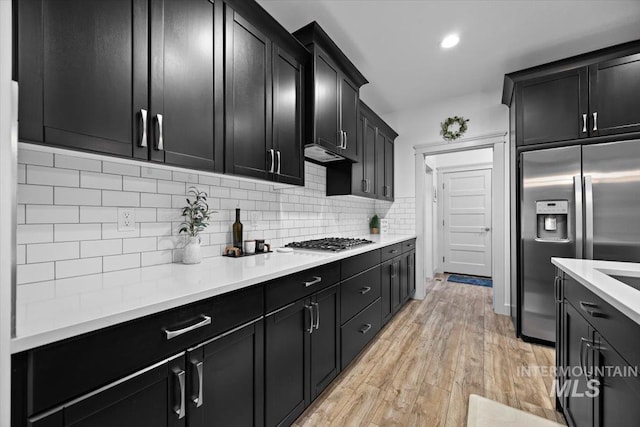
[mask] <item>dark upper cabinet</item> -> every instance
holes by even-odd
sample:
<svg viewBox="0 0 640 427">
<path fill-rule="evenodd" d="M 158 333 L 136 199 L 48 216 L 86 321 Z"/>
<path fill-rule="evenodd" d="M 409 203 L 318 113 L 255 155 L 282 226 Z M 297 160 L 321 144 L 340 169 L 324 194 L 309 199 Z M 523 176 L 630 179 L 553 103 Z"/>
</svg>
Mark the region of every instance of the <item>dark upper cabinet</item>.
<svg viewBox="0 0 640 427">
<path fill-rule="evenodd" d="M 502 102 L 516 110 L 516 145 L 527 145 L 567 141 L 578 139 L 640 132 L 640 100 L 637 95 L 640 89 L 640 42 L 635 41 L 509 74 L 505 76 Z"/>
<path fill-rule="evenodd" d="M 13 3 L 17 6 L 17 77 L 20 86 L 19 113 L 19 140 L 112 154 L 128 157 L 147 158 L 147 149 L 140 146 L 148 136 L 144 125 L 148 107 L 148 6 L 146 1 L 140 0 L 103 1 L 99 0 L 28 0 Z"/>
<path fill-rule="evenodd" d="M 305 119 L 306 125 L 305 144 L 315 144 L 350 161 L 360 161 L 360 154 L 357 149 L 358 115 L 359 88 L 368 82 L 366 79 L 319 25 L 315 21 L 293 33 L 313 54 L 313 66 L 307 70 L 307 98 Z"/>
<path fill-rule="evenodd" d="M 363 114 L 362 126 L 362 157 L 361 162 L 362 175 L 353 174 L 353 184 L 354 191 L 358 192 L 358 186 L 364 196 L 375 198 L 376 194 L 376 154 L 377 142 L 378 138 L 377 129 L 374 122 Z M 355 168 L 356 172 L 359 169 Z"/>
<path fill-rule="evenodd" d="M 223 158 L 222 131 L 223 125 L 219 119 L 222 114 L 223 91 L 222 46 L 223 33 L 221 16 L 222 2 L 206 0 L 151 0 L 151 32 L 150 44 L 151 50 L 149 132 L 150 138 L 149 143 L 151 160 L 179 166 L 212 171 L 222 171 Z"/>
</svg>

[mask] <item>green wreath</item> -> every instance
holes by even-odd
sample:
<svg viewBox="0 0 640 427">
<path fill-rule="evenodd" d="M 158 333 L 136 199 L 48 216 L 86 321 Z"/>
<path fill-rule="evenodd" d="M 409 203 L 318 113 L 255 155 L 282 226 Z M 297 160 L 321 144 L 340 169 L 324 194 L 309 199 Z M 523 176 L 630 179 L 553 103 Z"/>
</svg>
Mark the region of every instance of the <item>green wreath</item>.
<svg viewBox="0 0 640 427">
<path fill-rule="evenodd" d="M 441 129 L 440 133 L 446 141 L 453 141 L 461 137 L 467 130 L 467 123 L 470 120 L 463 117 L 455 116 L 454 117 L 450 117 L 440 124 L 441 125 Z M 453 131 L 449 129 L 452 124 L 458 124 L 459 127 L 457 131 Z"/>
</svg>

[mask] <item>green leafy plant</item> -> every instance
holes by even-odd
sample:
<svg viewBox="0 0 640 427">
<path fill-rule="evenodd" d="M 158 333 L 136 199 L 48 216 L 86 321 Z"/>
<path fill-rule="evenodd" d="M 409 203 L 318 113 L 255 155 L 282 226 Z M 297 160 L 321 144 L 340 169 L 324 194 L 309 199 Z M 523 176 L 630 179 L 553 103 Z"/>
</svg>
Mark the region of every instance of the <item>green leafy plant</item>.
<svg viewBox="0 0 640 427">
<path fill-rule="evenodd" d="M 378 228 L 379 228 L 380 224 L 378 215 L 376 214 L 375 214 L 371 217 L 369 225 L 371 229 Z"/>
<path fill-rule="evenodd" d="M 459 138 L 467 131 L 469 119 L 459 116 L 453 116 L 455 117 L 450 117 L 440 124 L 441 125 L 441 129 L 440 133 L 446 141 L 451 141 L 455 140 Z M 459 129 L 453 130 L 449 128 L 453 125 L 457 125 Z"/>
<path fill-rule="evenodd" d="M 191 201 L 190 198 L 186 198 L 187 204 L 182 210 L 182 216 L 185 217 L 185 221 L 181 223 L 179 233 L 185 233 L 190 236 L 195 237 L 209 225 L 208 221 L 212 212 L 214 211 L 210 211 L 207 202 L 207 193 L 199 191 L 196 187 L 191 187 L 188 192 L 196 198 Z"/>
</svg>

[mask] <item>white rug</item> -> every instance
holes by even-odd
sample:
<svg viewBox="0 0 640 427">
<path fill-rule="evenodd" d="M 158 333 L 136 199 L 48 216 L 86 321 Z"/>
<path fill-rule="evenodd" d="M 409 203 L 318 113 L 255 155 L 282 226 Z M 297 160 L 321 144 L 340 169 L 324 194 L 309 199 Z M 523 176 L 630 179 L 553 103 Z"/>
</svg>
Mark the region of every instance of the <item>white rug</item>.
<svg viewBox="0 0 640 427">
<path fill-rule="evenodd" d="M 467 427 L 508 427 L 512 426 L 523 427 L 563 427 L 562 425 L 544 418 L 516 409 L 494 401 L 471 393 L 469 400 L 469 405 Z"/>
</svg>

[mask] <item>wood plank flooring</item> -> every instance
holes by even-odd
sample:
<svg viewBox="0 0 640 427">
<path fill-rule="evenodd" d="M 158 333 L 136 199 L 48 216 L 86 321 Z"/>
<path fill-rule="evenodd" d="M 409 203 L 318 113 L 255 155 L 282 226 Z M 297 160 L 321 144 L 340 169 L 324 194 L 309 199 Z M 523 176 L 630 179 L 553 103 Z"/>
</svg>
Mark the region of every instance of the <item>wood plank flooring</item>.
<svg viewBox="0 0 640 427">
<path fill-rule="evenodd" d="M 393 426 L 466 427 L 469 394 L 477 394 L 564 424 L 564 417 L 555 411 L 554 398 L 550 395 L 553 379 L 551 374 L 555 359 L 553 349 L 526 343 L 516 338 L 511 320 L 508 316 L 495 315 L 491 306 L 491 288 L 447 282 L 445 275 L 427 284 L 427 296 L 424 301 L 411 300 L 363 352 L 296 421 L 295 426 L 356 426 L 379 427 Z M 539 366 L 549 370 L 530 369 L 528 374 L 522 372 L 522 368 Z"/>
</svg>

